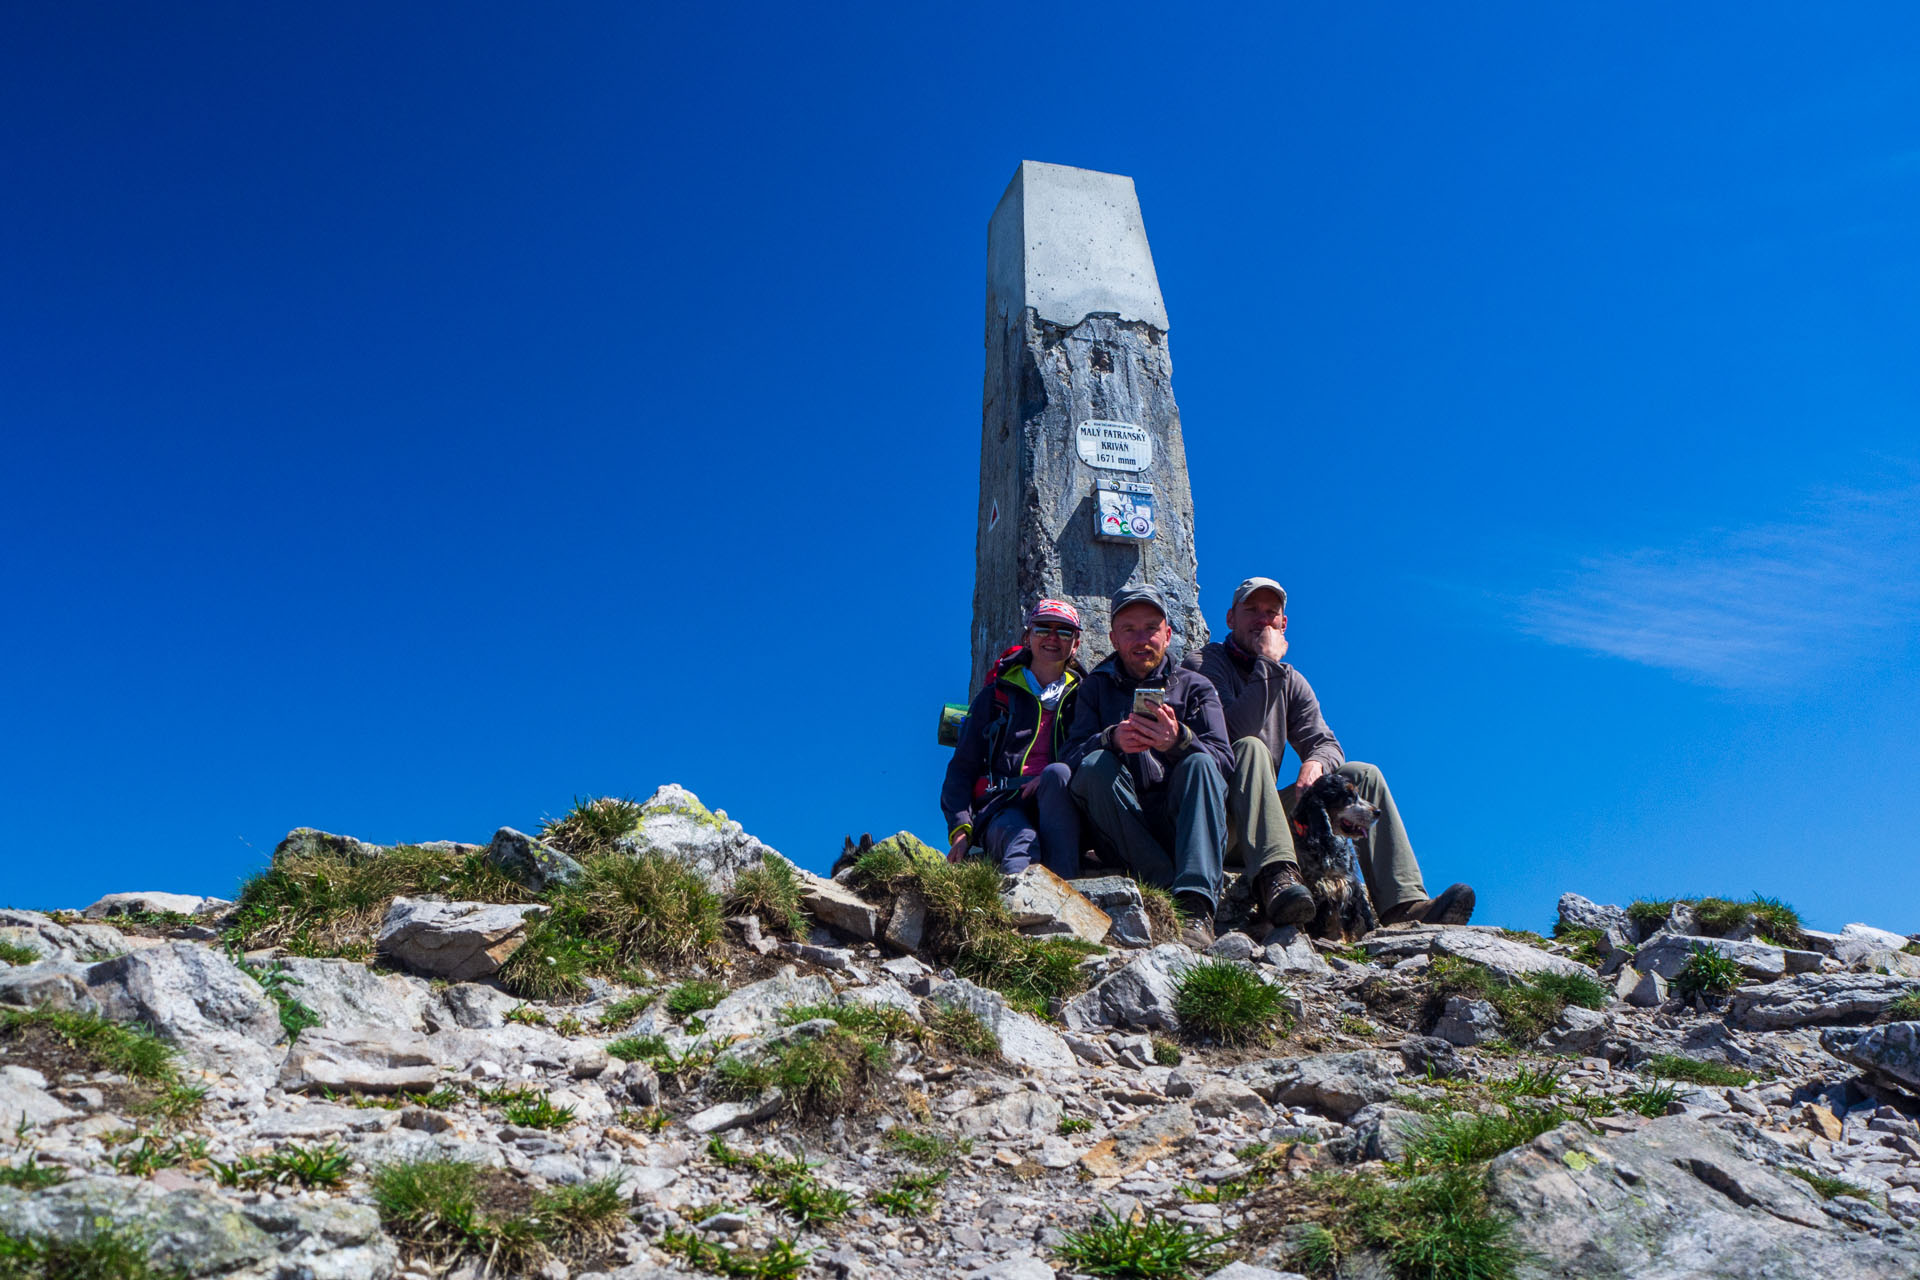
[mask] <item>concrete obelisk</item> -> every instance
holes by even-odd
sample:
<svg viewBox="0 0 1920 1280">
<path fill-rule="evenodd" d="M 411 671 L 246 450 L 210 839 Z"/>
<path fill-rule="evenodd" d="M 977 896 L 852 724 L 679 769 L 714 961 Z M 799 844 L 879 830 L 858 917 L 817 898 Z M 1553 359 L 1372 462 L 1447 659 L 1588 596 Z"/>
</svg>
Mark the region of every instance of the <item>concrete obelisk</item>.
<svg viewBox="0 0 1920 1280">
<path fill-rule="evenodd" d="M 1147 581 L 1160 589 L 1170 605 L 1176 650 L 1204 645 L 1209 634 L 1198 607 L 1192 504 L 1179 415 L 1172 391 L 1167 318 L 1131 177 L 1025 160 L 1014 176 L 989 223 L 981 471 L 970 689 L 978 689 L 994 657 L 1018 639 L 1024 611 L 1043 595 L 1071 600 L 1084 618 L 1083 660 L 1089 665 L 1109 651 L 1107 601 L 1124 584 Z"/>
</svg>

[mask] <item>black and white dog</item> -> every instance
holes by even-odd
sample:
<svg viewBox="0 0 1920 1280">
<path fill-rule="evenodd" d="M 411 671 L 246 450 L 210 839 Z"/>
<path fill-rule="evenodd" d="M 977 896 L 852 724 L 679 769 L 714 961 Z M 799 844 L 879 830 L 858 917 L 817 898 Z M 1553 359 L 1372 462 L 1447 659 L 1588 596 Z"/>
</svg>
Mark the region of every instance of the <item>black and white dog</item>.
<svg viewBox="0 0 1920 1280">
<path fill-rule="evenodd" d="M 1357 939 L 1379 926 L 1353 840 L 1366 835 L 1378 817 L 1378 809 L 1360 797 L 1352 781 L 1338 774 L 1326 773 L 1297 801 L 1292 816 L 1294 840 L 1302 881 L 1313 895 L 1317 913 L 1308 928 L 1312 936 L 1337 940 Z"/>
</svg>

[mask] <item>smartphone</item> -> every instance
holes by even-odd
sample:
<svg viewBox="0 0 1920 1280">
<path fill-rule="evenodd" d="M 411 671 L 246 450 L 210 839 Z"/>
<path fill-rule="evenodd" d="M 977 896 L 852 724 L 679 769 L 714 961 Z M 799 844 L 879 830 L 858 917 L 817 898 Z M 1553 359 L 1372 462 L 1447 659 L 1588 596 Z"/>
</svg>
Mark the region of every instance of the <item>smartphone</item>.
<svg viewBox="0 0 1920 1280">
<path fill-rule="evenodd" d="M 1132 709 L 1132 715 L 1148 720 L 1154 719 L 1157 714 L 1157 708 L 1164 704 L 1166 697 L 1166 688 L 1141 688 L 1134 690 Z"/>
</svg>

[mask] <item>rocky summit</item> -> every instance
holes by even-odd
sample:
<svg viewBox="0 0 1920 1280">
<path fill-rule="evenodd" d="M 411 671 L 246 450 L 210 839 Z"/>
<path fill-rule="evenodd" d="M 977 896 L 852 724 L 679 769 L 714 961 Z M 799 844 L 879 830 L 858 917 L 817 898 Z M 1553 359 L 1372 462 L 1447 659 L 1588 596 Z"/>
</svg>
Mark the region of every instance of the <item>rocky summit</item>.
<svg viewBox="0 0 1920 1280">
<path fill-rule="evenodd" d="M 79 910 L 0 913 L 0 1276 L 223 1277 L 235 1280 L 389 1280 L 396 1277 L 937 1276 L 1023 1280 L 1069 1277 L 1909 1277 L 1920 1272 L 1920 943 L 1867 923 L 1817 932 L 1771 898 L 1600 904 L 1566 894 L 1550 936 L 1493 926 L 1391 926 L 1350 944 L 1260 928 L 1235 883 L 1208 954 L 1188 950 L 1167 897 L 1114 875 L 1074 882 L 947 861 L 908 835 L 847 842 L 831 879 L 804 871 L 678 786 L 641 800 L 596 799 L 533 834 L 391 846 L 299 828 L 233 902 L 178 892 L 117 892 Z"/>
</svg>

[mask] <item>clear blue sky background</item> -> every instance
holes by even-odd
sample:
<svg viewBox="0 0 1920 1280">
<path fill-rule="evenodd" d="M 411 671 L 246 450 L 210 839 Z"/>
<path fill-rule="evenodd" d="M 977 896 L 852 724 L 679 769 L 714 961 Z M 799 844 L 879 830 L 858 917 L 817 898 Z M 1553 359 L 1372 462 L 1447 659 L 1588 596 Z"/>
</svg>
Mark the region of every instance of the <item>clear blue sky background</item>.
<svg viewBox="0 0 1920 1280">
<path fill-rule="evenodd" d="M 1203 601 L 1217 631 L 1233 583 L 1258 571 L 1291 588 L 1294 650 L 1351 754 L 1387 769 L 1432 883 L 1475 882 L 1486 921 L 1544 928 L 1558 894 L 1775 893 L 1827 928 L 1855 919 L 1920 929 L 1920 676 L 1920 324 L 1920 9 L 1748 4 L 1006 8 L 15 3 L 0 18 L 0 389 L 6 484 L 0 511 L 0 902 L 56 907 L 135 887 L 230 893 L 296 824 L 392 843 L 533 827 L 580 796 L 682 783 L 803 864 L 824 867 L 848 832 L 939 834 L 936 706 L 964 696 L 977 478 L 985 222 L 1023 157 L 1132 174 L 1164 288 L 1196 501 Z"/>
</svg>

